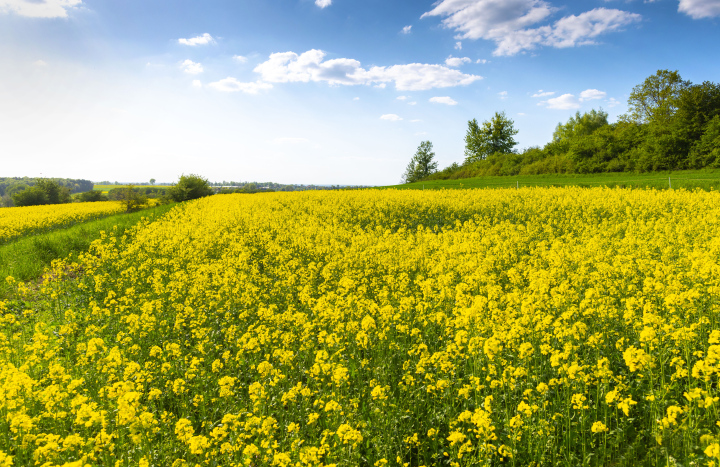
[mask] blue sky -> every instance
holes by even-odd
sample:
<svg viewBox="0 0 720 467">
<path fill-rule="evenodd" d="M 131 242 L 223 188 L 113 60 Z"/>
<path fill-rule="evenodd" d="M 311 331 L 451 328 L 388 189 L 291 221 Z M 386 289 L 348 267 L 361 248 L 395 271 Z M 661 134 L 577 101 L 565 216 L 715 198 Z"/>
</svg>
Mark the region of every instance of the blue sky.
<svg viewBox="0 0 720 467">
<path fill-rule="evenodd" d="M 432 140 L 440 167 L 462 161 L 468 119 L 488 120 L 495 111 L 504 111 L 515 123 L 519 148 L 546 144 L 558 122 L 565 122 L 573 113 L 603 107 L 613 121 L 624 112 L 631 89 L 659 69 L 678 70 L 684 79 L 696 82 L 720 80 L 720 0 L 586 1 L 532 0 L 171 0 L 0 0 L 0 176 L 46 176 L 141 182 L 146 180 L 175 181 L 180 174 L 197 173 L 213 181 L 269 181 L 295 183 L 383 185 L 397 183 L 421 140 Z"/>
</svg>

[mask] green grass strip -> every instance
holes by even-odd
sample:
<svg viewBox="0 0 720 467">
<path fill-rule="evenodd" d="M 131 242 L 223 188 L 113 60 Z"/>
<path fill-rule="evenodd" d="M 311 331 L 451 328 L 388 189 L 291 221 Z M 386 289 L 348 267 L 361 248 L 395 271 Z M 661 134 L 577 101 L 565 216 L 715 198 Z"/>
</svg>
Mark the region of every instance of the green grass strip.
<svg viewBox="0 0 720 467">
<path fill-rule="evenodd" d="M 118 214 L 100 219 L 74 225 L 70 227 L 43 234 L 21 237 L 0 246 L 0 298 L 7 297 L 11 290 L 4 278 L 11 276 L 20 281 L 30 281 L 41 277 L 46 268 L 50 266 L 52 261 L 87 251 L 92 241 L 100 237 L 102 231 L 110 231 L 115 227 L 120 235 L 134 226 L 144 217 L 152 220 L 157 219 L 174 207 L 172 204 L 159 206 L 131 213 Z"/>
</svg>

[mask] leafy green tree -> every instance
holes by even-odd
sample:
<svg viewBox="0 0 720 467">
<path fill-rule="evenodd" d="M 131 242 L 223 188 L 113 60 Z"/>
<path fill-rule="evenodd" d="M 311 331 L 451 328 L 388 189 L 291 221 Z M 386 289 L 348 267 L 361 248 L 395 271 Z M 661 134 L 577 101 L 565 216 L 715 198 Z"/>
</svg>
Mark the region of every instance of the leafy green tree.
<svg viewBox="0 0 720 467">
<path fill-rule="evenodd" d="M 57 204 L 68 203 L 71 201 L 69 188 L 61 185 L 56 181 L 51 179 L 37 179 L 35 186 L 44 191 L 47 197 L 47 204 Z"/>
<path fill-rule="evenodd" d="M 44 190 L 38 186 L 32 186 L 20 191 L 15 192 L 12 196 L 14 204 L 19 207 L 26 206 L 33 206 L 49 204 L 48 197 Z"/>
<path fill-rule="evenodd" d="M 415 154 L 408 165 L 404 174 L 403 175 L 403 183 L 409 183 L 418 181 L 427 177 L 437 171 L 437 163 L 434 159 L 435 155 L 431 141 L 422 141 Z"/>
<path fill-rule="evenodd" d="M 628 113 L 627 118 L 638 123 L 664 122 L 675 114 L 680 96 L 682 91 L 692 84 L 682 79 L 678 71 L 658 70 L 655 74 L 645 79 L 643 83 L 634 87 L 628 99 Z"/>
<path fill-rule="evenodd" d="M 579 111 L 564 124 L 559 122 L 553 134 L 553 141 L 557 142 L 571 139 L 578 136 L 590 135 L 598 129 L 608 124 L 608 114 L 601 109 L 598 111 L 594 109 L 581 115 Z"/>
<path fill-rule="evenodd" d="M 213 190 L 209 184 L 208 180 L 198 175 L 191 174 L 189 175 L 182 175 L 176 184 L 166 190 L 166 192 L 168 197 L 175 202 L 180 202 L 199 198 L 211 195 L 213 194 Z"/>
<path fill-rule="evenodd" d="M 690 162 L 693 167 L 711 167 L 715 168 L 720 167 L 720 115 L 716 115 L 705 127 L 705 131 L 701 138 L 693 147 L 690 154 Z"/>
<path fill-rule="evenodd" d="M 152 178 L 149 181 L 150 185 L 154 185 L 156 181 L 156 179 Z"/>
<path fill-rule="evenodd" d="M 132 185 L 127 185 L 129 186 L 119 189 L 114 189 L 111 193 L 115 194 L 114 198 L 120 201 L 126 212 L 132 212 L 147 207 L 148 199 L 146 195 Z"/>
<path fill-rule="evenodd" d="M 502 154 L 506 154 L 511 153 L 513 148 L 517 143 L 513 137 L 519 132 L 514 127 L 514 122 L 506 116 L 504 112 L 496 112 L 490 121 L 484 121 L 481 128 L 475 118 L 468 122 L 468 129 L 465 138 L 465 162 L 468 163 L 486 159 L 489 155 L 497 153 Z"/>
<path fill-rule="evenodd" d="M 78 197 L 79 201 L 84 202 L 88 202 L 107 201 L 109 196 L 103 195 L 102 191 L 92 190 L 85 192 L 81 193 Z"/>
</svg>

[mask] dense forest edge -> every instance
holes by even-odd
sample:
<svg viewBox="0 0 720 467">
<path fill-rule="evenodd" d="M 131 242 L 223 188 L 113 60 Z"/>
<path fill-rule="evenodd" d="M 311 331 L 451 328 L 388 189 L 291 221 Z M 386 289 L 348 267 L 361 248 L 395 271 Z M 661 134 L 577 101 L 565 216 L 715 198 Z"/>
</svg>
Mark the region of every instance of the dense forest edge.
<svg viewBox="0 0 720 467">
<path fill-rule="evenodd" d="M 447 180 L 494 176 L 560 174 L 641 173 L 720 168 L 720 85 L 709 81 L 697 85 L 683 79 L 677 71 L 660 70 L 632 89 L 628 101 L 628 112 L 613 123 L 608 123 L 608 113 L 601 109 L 582 113 L 578 112 L 566 122 L 557 124 L 551 141 L 543 147 L 536 146 L 517 151 L 514 137 L 517 133 L 513 121 L 502 112 L 496 112 L 491 119 L 480 124 L 474 119 L 469 121 L 465 141 L 465 159 L 461 164 L 455 163 L 439 171 L 433 159 L 432 142 L 423 141 L 409 164 L 403 177 L 403 183 L 437 180 Z"/>
</svg>

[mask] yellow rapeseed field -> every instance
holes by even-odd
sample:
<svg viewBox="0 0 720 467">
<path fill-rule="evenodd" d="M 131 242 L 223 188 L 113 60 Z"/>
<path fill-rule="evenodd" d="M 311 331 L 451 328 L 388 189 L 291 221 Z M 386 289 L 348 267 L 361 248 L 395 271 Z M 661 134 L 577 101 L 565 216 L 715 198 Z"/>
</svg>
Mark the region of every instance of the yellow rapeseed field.
<svg viewBox="0 0 720 467">
<path fill-rule="evenodd" d="M 106 216 L 112 214 L 124 212 L 120 202 L 113 201 L 111 202 L 77 203 L 7 208 L 0 209 L 0 243 L 16 237 L 39 231 L 46 231 L 58 227 L 66 226 Z"/>
<path fill-rule="evenodd" d="M 720 454 L 720 234 L 720 194 L 711 192 L 562 188 L 511 190 L 314 192 L 215 196 L 178 206 L 161 220 L 139 226 L 130 236 L 101 238 L 76 264 L 58 263 L 40 290 L 16 283 L 16 297 L 0 305 L 0 465 L 69 466 L 556 466 L 718 465 Z"/>
</svg>

